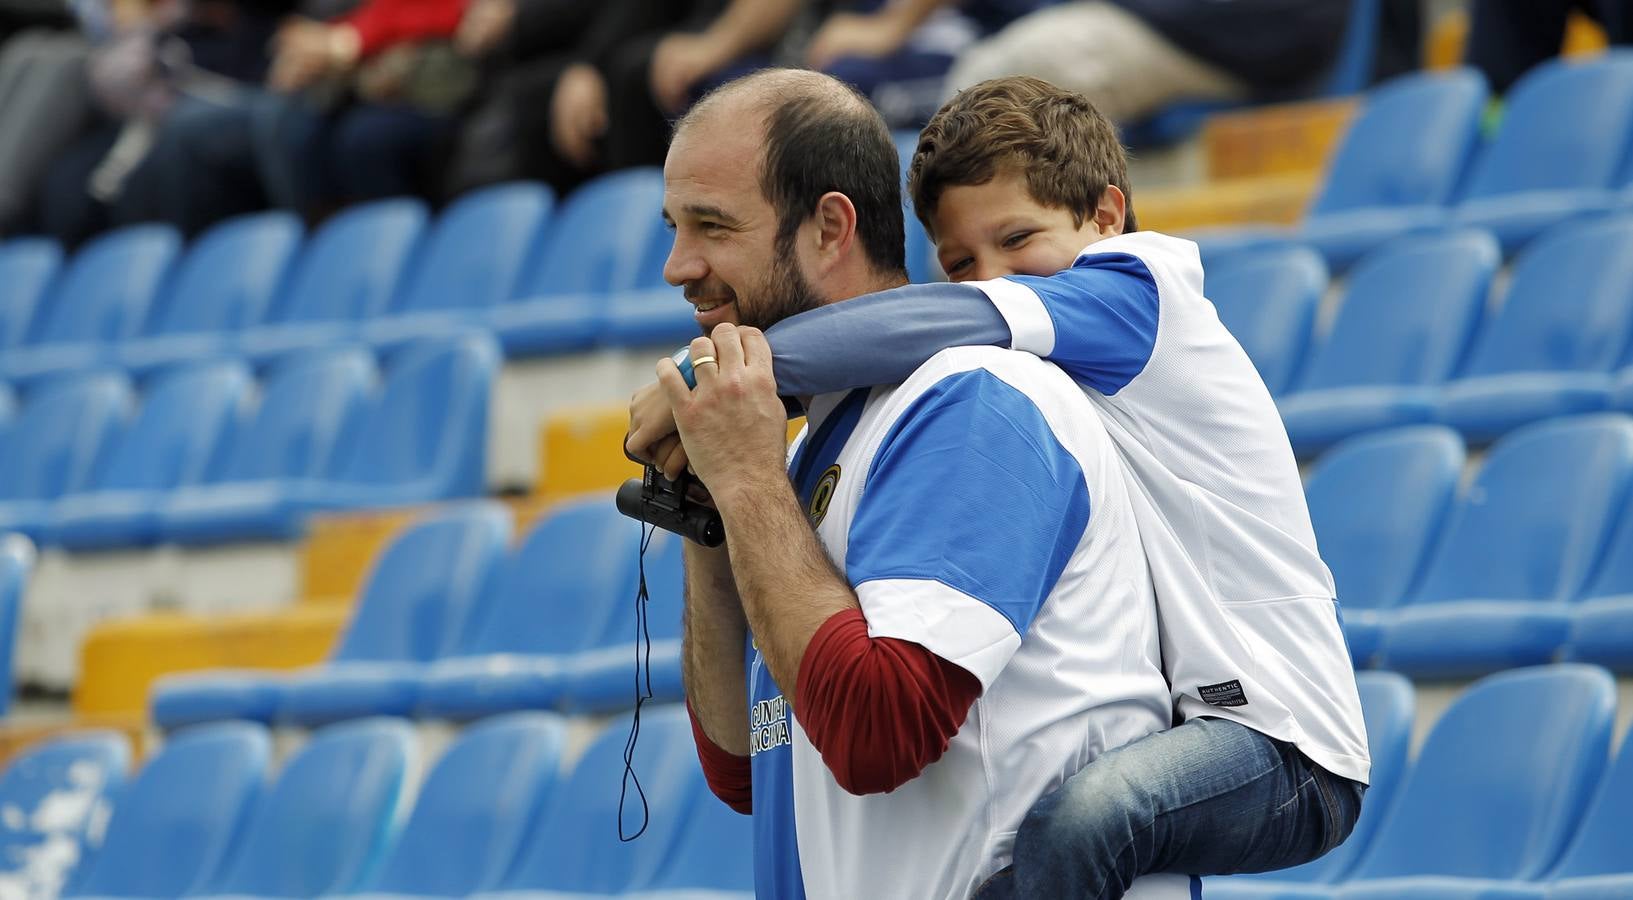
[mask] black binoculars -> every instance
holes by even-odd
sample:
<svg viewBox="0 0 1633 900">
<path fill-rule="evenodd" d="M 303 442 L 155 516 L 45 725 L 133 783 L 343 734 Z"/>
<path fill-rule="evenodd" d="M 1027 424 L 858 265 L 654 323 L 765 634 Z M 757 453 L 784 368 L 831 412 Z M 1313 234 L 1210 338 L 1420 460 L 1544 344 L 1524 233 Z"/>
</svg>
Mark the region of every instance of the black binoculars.
<svg viewBox="0 0 1633 900">
<path fill-rule="evenodd" d="M 725 530 L 717 511 L 692 499 L 687 495 L 692 480 L 685 475 L 674 481 L 665 478 L 655 466 L 647 465 L 642 478 L 629 480 L 616 491 L 616 506 L 622 514 L 682 536 L 706 547 L 718 547 L 725 541 Z"/>
</svg>

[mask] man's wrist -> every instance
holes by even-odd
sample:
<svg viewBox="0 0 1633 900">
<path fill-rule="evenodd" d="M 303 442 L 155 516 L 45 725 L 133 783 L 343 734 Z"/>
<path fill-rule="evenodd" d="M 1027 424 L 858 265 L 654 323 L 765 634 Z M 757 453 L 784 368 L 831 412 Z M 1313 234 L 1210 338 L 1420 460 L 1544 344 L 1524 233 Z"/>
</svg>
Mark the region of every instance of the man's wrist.
<svg viewBox="0 0 1633 900">
<path fill-rule="evenodd" d="M 744 510 L 761 508 L 768 503 L 795 499 L 787 475 L 781 468 L 767 471 L 740 471 L 725 479 L 716 479 L 722 483 L 717 486 L 713 484 L 708 485 L 710 495 L 723 518 L 728 524 L 728 542 L 731 536 L 728 523 Z"/>
</svg>

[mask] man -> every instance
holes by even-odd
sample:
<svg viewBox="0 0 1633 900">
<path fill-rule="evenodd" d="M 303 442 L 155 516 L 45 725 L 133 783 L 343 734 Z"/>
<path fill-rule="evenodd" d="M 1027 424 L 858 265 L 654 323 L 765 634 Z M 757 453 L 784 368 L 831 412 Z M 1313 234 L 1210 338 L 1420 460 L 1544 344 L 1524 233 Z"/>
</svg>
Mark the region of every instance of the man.
<svg viewBox="0 0 1633 900">
<path fill-rule="evenodd" d="M 762 897 L 965 897 L 1007 862 L 1014 831 L 1033 802 L 1099 754 L 1169 726 L 1172 711 L 1160 665 L 1152 590 L 1120 462 L 1094 409 L 1066 375 L 1028 355 L 989 348 L 959 348 L 938 354 L 899 385 L 809 398 L 810 427 L 785 469 L 784 417 L 761 328 L 804 310 L 904 284 L 902 210 L 890 133 L 864 100 L 828 77 L 770 70 L 732 83 L 701 101 L 678 125 L 665 167 L 665 214 L 677 231 L 665 278 L 684 288 L 706 333 L 691 346 L 695 391 L 667 359 L 658 372 L 694 472 L 708 488 L 727 529 L 725 549 L 688 546 L 684 673 L 701 759 L 715 793 L 755 819 L 756 891 Z M 1137 884 L 1127 896 L 1187 896 L 1188 878 L 1166 875 Z"/>
</svg>

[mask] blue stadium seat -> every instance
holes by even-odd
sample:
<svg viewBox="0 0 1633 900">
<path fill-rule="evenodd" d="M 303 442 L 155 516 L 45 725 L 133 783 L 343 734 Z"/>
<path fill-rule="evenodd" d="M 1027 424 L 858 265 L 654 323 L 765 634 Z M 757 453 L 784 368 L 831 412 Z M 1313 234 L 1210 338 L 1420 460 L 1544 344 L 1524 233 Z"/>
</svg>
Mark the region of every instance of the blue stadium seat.
<svg viewBox="0 0 1633 900">
<path fill-rule="evenodd" d="M 1633 506 L 1625 505 L 1618 516 L 1619 521 L 1607 544 L 1592 580 L 1582 592 L 1580 600 L 1573 605 L 1571 636 L 1563 654 L 1564 659 L 1603 665 L 1621 673 L 1633 673 Z"/>
<path fill-rule="evenodd" d="M 287 762 L 257 809 L 222 876 L 204 892 L 209 895 L 244 898 L 307 898 L 355 891 L 370 876 L 388 851 L 416 744 L 413 728 L 401 720 L 380 718 L 339 724 L 321 730 Z"/>
<path fill-rule="evenodd" d="M 912 159 L 916 151 L 919 135 L 918 131 L 902 130 L 893 133 L 901 172 L 904 197 L 905 252 L 908 277 L 912 283 L 923 283 L 944 280 L 941 274 L 934 246 L 916 214 L 910 197 L 907 193 L 907 178 Z"/>
<path fill-rule="evenodd" d="M 375 715 L 407 716 L 416 709 L 426 664 L 459 648 L 503 560 L 511 534 L 510 521 L 504 510 L 479 500 L 460 518 L 454 518 L 420 541 L 440 538 L 445 544 L 432 552 L 420 546 L 422 557 L 411 565 L 419 580 L 411 589 L 392 578 L 379 587 L 396 593 L 388 602 L 376 602 L 358 611 L 331 663 L 292 674 L 283 684 L 277 718 L 281 723 L 307 727 Z M 365 600 L 379 596 L 372 578 Z M 410 566 L 394 566 L 396 577 L 409 573 Z"/>
<path fill-rule="evenodd" d="M 334 477 L 350 443 L 354 443 L 376 376 L 372 357 L 364 350 L 339 348 L 295 354 L 274 364 L 263 382 L 259 404 L 251 418 L 236 433 L 222 460 L 218 477 L 173 491 L 161 515 L 161 534 L 166 541 L 184 544 L 205 544 L 247 540 L 290 539 L 303 532 L 306 519 L 301 501 L 312 482 Z"/>
<path fill-rule="evenodd" d="M 367 671 L 371 665 L 384 672 L 397 671 L 393 664 L 429 661 L 437 655 L 462 626 L 498 555 L 502 553 L 509 534 L 509 514 L 490 502 L 464 503 L 428 516 L 398 535 L 374 562 L 350 622 L 328 664 L 311 670 L 312 674 Z M 160 728 L 171 729 L 192 723 L 237 718 L 271 723 L 278 716 L 290 679 L 265 673 L 221 671 L 175 674 L 158 680 L 152 692 L 152 719 Z M 312 697 L 297 712 L 312 714 L 312 720 L 342 718 L 317 714 L 352 702 L 343 685 L 332 698 Z M 412 705 L 412 684 L 409 680 L 408 701 Z"/>
<path fill-rule="evenodd" d="M 752 819 L 734 811 L 710 792 L 695 756 L 687 774 L 695 784 L 689 813 L 684 820 L 680 838 L 646 889 L 624 893 L 625 898 L 645 900 L 751 900 L 753 896 L 753 854 L 745 851 L 753 842 Z"/>
<path fill-rule="evenodd" d="M 32 542 L 20 534 L 0 533 L 0 718 L 8 712 L 13 691 L 12 657 L 17 638 L 22 598 L 36 559 L 36 552 Z M 0 821 L 0 829 L 4 829 L 4 823 Z"/>
<path fill-rule="evenodd" d="M 133 402 L 128 381 L 120 374 L 103 372 L 50 379 L 33 390 L 14 419 L 0 448 L 0 468 L 7 476 L 0 479 L 0 531 L 18 531 L 37 539 L 50 523 L 51 502 L 62 495 L 88 489 L 106 450 L 120 435 Z"/>
<path fill-rule="evenodd" d="M 1306 498 L 1322 556 L 1334 575 L 1346 639 L 1356 665 L 1366 665 L 1376 653 L 1382 636 L 1382 616 L 1406 597 L 1415 584 L 1440 532 L 1454 495 L 1465 459 L 1464 447 L 1454 432 L 1439 426 L 1416 426 L 1357 437 L 1339 445 L 1318 460 L 1305 481 Z"/>
<path fill-rule="evenodd" d="M 163 287 L 181 247 L 181 238 L 173 228 L 160 225 L 137 225 L 114 231 L 97 238 L 78 251 L 46 297 L 42 298 L 24 346 L 11 347 L 0 360 L 0 378 L 20 387 L 47 376 L 88 369 L 111 362 L 116 344 L 137 334 Z"/>
<path fill-rule="evenodd" d="M 138 378 L 170 365 L 221 357 L 230 353 L 235 332 L 261 323 L 283 283 L 287 270 L 301 244 L 303 229 L 298 218 L 288 212 L 269 212 L 233 219 L 216 226 L 198 238 L 179 262 L 167 290 L 154 311 L 144 337 L 127 340 L 118 348 L 117 361 Z"/>
<path fill-rule="evenodd" d="M 523 275 L 513 301 L 494 307 L 485 320 L 499 338 L 507 356 L 540 355 L 588 349 L 609 325 L 611 297 L 622 292 L 652 286 L 654 233 L 661 233 L 662 175 L 656 168 L 637 168 L 598 177 L 578 188 L 564 200 L 546 228 L 543 246 Z M 676 296 L 671 297 L 678 307 L 688 306 Z"/>
<path fill-rule="evenodd" d="M 369 894 L 454 898 L 495 887 L 516 856 L 519 846 L 552 797 L 557 784 L 566 742 L 566 724 L 549 713 L 521 712 L 484 721 L 464 729 L 438 761 L 420 789 L 411 815 L 376 877 L 368 883 Z"/>
<path fill-rule="evenodd" d="M 47 740 L 32 746 L 10 761 L 0 779 L 0 808 L 9 811 L 0 824 L 0 875 L 20 897 L 53 897 L 90 869 L 102 836 L 100 826 L 124 783 L 131 759 L 129 742 L 116 731 L 87 731 Z"/>
<path fill-rule="evenodd" d="M 1454 505 L 1440 542 L 1419 585 L 1406 604 L 1386 615 L 1380 665 L 1409 675 L 1461 677 L 1550 661 L 1570 634 L 1571 600 L 1578 596 L 1598 560 L 1615 515 L 1622 509 L 1633 468 L 1633 418 L 1608 414 L 1541 423 L 1517 432 L 1492 447 L 1474 481 Z"/>
<path fill-rule="evenodd" d="M 1346 280 L 1344 298 L 1330 332 L 1314 346 L 1302 376 L 1277 403 L 1295 453 L 1302 458 L 1318 453 L 1342 439 L 1368 431 L 1432 421 L 1437 404 L 1436 386 L 1452 374 L 1473 340 L 1500 257 L 1495 241 L 1485 233 L 1465 230 L 1432 234 L 1403 240 L 1373 254 L 1354 267 Z"/>
<path fill-rule="evenodd" d="M 1241 344 L 1273 396 L 1282 393 L 1297 377 L 1310 343 L 1317 306 L 1327 286 L 1329 272 L 1319 256 L 1304 246 L 1285 244 L 1228 254 L 1210 263 L 1206 275 L 1205 289 L 1223 324 Z"/>
<path fill-rule="evenodd" d="M 247 369 L 238 362 L 218 361 L 178 367 L 154 378 L 133 421 L 114 444 L 111 455 L 89 490 L 64 496 L 54 504 L 44 540 L 74 550 L 145 545 L 158 541 L 160 513 L 172 489 L 201 482 L 238 425 L 253 382 Z"/>
<path fill-rule="evenodd" d="M 262 797 L 271 749 L 267 730 L 249 723 L 225 722 L 187 730 L 172 736 L 120 794 L 103 843 L 90 872 L 67 894 L 74 897 L 171 898 L 194 894 L 213 883 L 239 840 L 244 827 Z"/>
<path fill-rule="evenodd" d="M 1336 895 L 1344 900 L 1473 900 L 1507 881 L 1537 879 L 1554 864 L 1583 814 L 1608 759 L 1615 700 L 1615 683 L 1604 670 L 1575 664 L 1506 671 L 1483 680 L 1467 689 L 1439 719 L 1426 740 L 1395 806 L 1350 880 Z"/>
<path fill-rule="evenodd" d="M 1547 418 L 1606 409 L 1613 385 L 1611 370 L 1623 362 L 1633 324 L 1633 253 L 1633 215 L 1602 218 L 1556 229 L 1530 247 L 1515 263 L 1505 302 L 1476 342 L 1458 377 L 1443 387 L 1437 410 L 1437 419 L 1459 429 L 1470 442 L 1488 441 L 1520 425 Z"/>
<path fill-rule="evenodd" d="M 415 338 L 440 336 L 454 330 L 482 325 L 485 313 L 514 296 L 525 264 L 537 254 L 554 201 L 552 190 L 535 182 L 497 185 L 464 195 L 437 217 L 388 314 L 363 323 L 363 337 L 378 349 L 386 349 Z"/>
<path fill-rule="evenodd" d="M 1317 249 L 1335 273 L 1346 270 L 1368 252 L 1402 235 L 1440 228 L 1448 217 L 1447 208 L 1478 146 L 1481 117 L 1488 97 L 1484 77 L 1470 68 L 1443 72 L 1421 72 L 1400 76 L 1371 90 L 1334 153 L 1320 191 L 1302 225 L 1283 234 Z M 1269 228 L 1210 228 L 1196 236 L 1208 254 L 1258 245 L 1278 232 Z"/>
<path fill-rule="evenodd" d="M 1575 831 L 1575 837 L 1557 866 L 1549 874 L 1550 884 L 1546 892 L 1547 900 L 1611 900 L 1633 896 L 1633 858 L 1627 853 L 1628 837 L 1633 831 L 1633 760 L 1633 742 L 1624 735 L 1619 752 Z"/>
<path fill-rule="evenodd" d="M 1394 672 L 1362 672 L 1357 674 L 1357 684 L 1362 704 L 1372 764 L 1369 785 L 1359 817 L 1349 837 L 1336 848 L 1312 862 L 1269 873 L 1222 878 L 1205 879 L 1202 893 L 1211 900 L 1259 898 L 1266 900 L 1289 888 L 1287 882 L 1324 885 L 1342 881 L 1369 847 L 1392 807 L 1407 776 L 1409 746 L 1415 714 L 1415 693 L 1409 680 Z"/>
<path fill-rule="evenodd" d="M 650 818 L 640 839 L 628 842 L 619 840 L 620 818 L 625 834 L 634 834 L 642 825 L 641 804 L 632 786 L 620 817 L 620 789 L 629 722 L 613 721 L 593 740 L 566 779 L 555 791 L 542 816 L 496 891 L 473 896 L 493 900 L 523 891 L 575 892 L 592 895 L 618 895 L 651 887 L 673 855 L 689 812 L 697 798 L 698 780 L 690 774 L 698 768 L 688 717 L 683 707 L 673 704 L 644 711 L 633 764 L 643 790 Z"/>
<path fill-rule="evenodd" d="M 341 343 L 354 338 L 362 320 L 384 313 L 395 295 L 410 260 L 418 248 L 430 214 L 418 200 L 397 198 L 351 207 L 335 215 L 313 234 L 300 253 L 265 323 L 240 332 L 236 350 L 259 365 L 293 351 Z"/>
<path fill-rule="evenodd" d="M 1633 368 L 1625 368 L 1619 372 L 1611 389 L 1610 401 L 1610 408 L 1624 412 L 1633 412 Z"/>
<path fill-rule="evenodd" d="M 463 720 L 505 711 L 555 707 L 568 686 L 571 655 L 607 642 L 612 622 L 626 621 L 623 611 L 633 609 L 639 529 L 616 511 L 610 496 L 600 495 L 556 508 L 543 517 L 500 568 L 491 596 L 471 623 L 474 628 L 458 652 L 431 665 L 420 691 L 419 716 Z M 626 670 L 626 686 L 633 684 L 633 670 Z"/>
<path fill-rule="evenodd" d="M 1493 230 L 1506 254 L 1513 254 L 1533 238 L 1574 217 L 1610 209 L 1616 204 L 1615 188 L 1633 136 L 1633 52 L 1614 51 L 1588 60 L 1560 59 L 1541 64 L 1527 73 L 1507 94 L 1505 113 L 1498 132 L 1475 163 L 1452 217 L 1454 223 Z"/>
<path fill-rule="evenodd" d="M 7 351 L 23 342 L 42 298 L 46 296 L 62 265 L 63 255 L 61 248 L 55 241 L 43 238 L 14 239 L 0 245 L 0 348 Z"/>
<path fill-rule="evenodd" d="M 594 713 L 632 708 L 636 694 L 632 675 L 638 653 L 650 672 L 649 680 L 643 678 L 642 689 L 650 686 L 653 699 L 659 702 L 679 702 L 684 696 L 681 675 L 681 631 L 684 590 L 682 555 L 683 539 L 664 531 L 655 531 L 644 561 L 644 572 L 649 598 L 645 614 L 650 647 L 640 639 L 632 589 L 628 598 L 613 598 L 612 615 L 604 631 L 601 646 L 580 652 L 571 661 L 562 707 L 571 712 Z"/>
</svg>

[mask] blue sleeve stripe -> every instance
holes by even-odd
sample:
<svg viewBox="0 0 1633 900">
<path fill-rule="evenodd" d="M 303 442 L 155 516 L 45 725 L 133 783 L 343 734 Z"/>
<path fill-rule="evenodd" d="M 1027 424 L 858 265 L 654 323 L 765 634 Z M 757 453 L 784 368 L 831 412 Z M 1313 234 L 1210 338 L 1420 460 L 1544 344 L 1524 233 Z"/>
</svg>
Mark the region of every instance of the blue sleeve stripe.
<svg viewBox="0 0 1633 900">
<path fill-rule="evenodd" d="M 984 602 L 1001 614 L 1023 635 L 1081 541 L 1090 516 L 1090 500 L 1081 465 L 1061 444 L 1041 412 L 1025 394 L 983 369 L 950 375 L 919 396 L 888 433 L 875 456 L 848 538 L 847 577 L 853 585 L 880 579 L 932 580 Z"/>
<path fill-rule="evenodd" d="M 1048 357 L 1080 383 L 1110 397 L 1125 387 L 1144 370 L 1156 345 L 1159 314 L 1159 294 L 1155 279 L 1144 262 L 1129 253 L 1110 253 L 1085 256 L 1073 267 L 1050 277 L 1008 276 L 1008 280 L 1024 285 L 1038 295 L 1054 325 L 1055 343 Z"/>
</svg>

